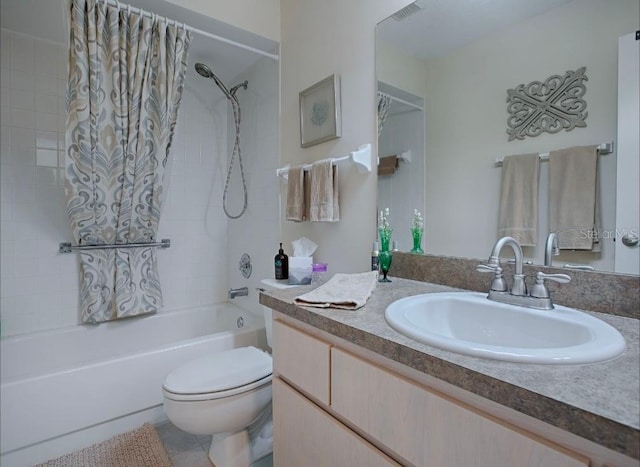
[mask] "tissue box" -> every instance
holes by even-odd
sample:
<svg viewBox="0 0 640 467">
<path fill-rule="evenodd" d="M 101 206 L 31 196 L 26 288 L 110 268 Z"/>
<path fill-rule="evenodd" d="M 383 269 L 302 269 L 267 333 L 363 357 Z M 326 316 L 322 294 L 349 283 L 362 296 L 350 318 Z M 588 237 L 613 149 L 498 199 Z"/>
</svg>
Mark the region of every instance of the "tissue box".
<svg viewBox="0 0 640 467">
<path fill-rule="evenodd" d="M 289 258 L 289 284 L 296 285 L 307 285 L 311 283 L 313 257 L 292 257 Z"/>
</svg>

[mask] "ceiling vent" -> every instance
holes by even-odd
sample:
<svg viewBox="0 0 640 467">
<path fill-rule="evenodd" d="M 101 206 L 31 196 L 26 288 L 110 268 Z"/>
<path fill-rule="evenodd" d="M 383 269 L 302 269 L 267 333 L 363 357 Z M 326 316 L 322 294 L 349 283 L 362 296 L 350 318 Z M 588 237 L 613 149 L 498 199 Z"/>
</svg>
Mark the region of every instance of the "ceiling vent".
<svg viewBox="0 0 640 467">
<path fill-rule="evenodd" d="M 424 9 L 425 5 L 424 4 L 424 0 L 417 0 L 403 8 L 391 16 L 397 21 L 401 21 L 409 17 L 423 9 Z"/>
</svg>

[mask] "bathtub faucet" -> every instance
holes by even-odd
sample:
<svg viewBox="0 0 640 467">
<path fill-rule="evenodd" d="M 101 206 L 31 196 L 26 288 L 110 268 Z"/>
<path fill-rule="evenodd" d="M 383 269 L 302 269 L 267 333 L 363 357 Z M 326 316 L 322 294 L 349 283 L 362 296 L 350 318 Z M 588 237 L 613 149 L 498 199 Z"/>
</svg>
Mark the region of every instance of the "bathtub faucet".
<svg viewBox="0 0 640 467">
<path fill-rule="evenodd" d="M 228 293 L 228 297 L 229 299 L 233 299 L 238 296 L 248 296 L 249 292 L 247 287 L 243 287 L 241 288 L 233 288 L 229 289 Z"/>
</svg>

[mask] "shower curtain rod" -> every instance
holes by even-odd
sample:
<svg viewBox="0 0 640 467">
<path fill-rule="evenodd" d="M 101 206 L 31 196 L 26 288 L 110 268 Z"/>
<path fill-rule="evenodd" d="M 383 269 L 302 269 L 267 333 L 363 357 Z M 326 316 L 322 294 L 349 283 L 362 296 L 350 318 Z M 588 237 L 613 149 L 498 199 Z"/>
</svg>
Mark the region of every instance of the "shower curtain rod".
<svg viewBox="0 0 640 467">
<path fill-rule="evenodd" d="M 191 27 L 185 23 L 181 23 L 176 20 L 170 19 L 153 13 L 149 11 L 126 4 L 121 3 L 116 0 L 100 0 L 104 3 L 117 8 L 120 10 L 126 10 L 132 13 L 152 18 L 154 15 L 163 19 L 170 23 L 174 23 L 177 28 L 180 24 L 181 25 L 190 31 L 196 34 L 243 49 L 272 59 L 278 61 L 280 57 L 276 54 L 270 53 L 214 34 L 198 29 Z"/>
</svg>

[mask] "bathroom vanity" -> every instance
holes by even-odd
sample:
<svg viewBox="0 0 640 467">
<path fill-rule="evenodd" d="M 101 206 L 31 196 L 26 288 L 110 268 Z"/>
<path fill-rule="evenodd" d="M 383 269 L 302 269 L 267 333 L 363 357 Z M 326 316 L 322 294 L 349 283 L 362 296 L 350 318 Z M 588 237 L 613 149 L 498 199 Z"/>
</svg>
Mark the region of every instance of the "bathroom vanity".
<svg viewBox="0 0 640 467">
<path fill-rule="evenodd" d="M 273 309 L 273 353 L 274 465 L 355 466 L 391 465 L 484 466 L 609 466 L 638 466 L 640 433 L 638 320 L 599 313 L 592 314 L 617 328 L 627 341 L 627 351 L 617 359 L 589 365 L 555 365 L 519 364 L 482 359 L 445 351 L 416 342 L 394 331 L 385 323 L 384 310 L 395 300 L 409 295 L 458 290 L 434 284 L 394 278 L 392 284 L 379 284 L 366 306 L 356 311 L 311 308 L 294 305 L 292 299 L 310 288 L 298 288 L 261 294 L 259 302 Z"/>
</svg>

